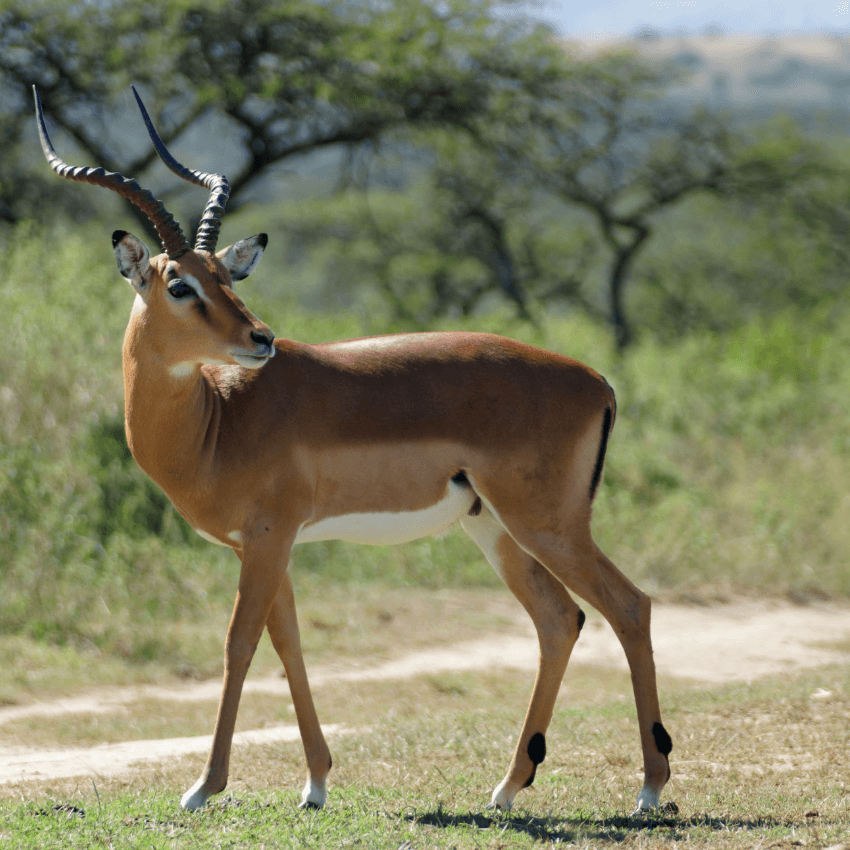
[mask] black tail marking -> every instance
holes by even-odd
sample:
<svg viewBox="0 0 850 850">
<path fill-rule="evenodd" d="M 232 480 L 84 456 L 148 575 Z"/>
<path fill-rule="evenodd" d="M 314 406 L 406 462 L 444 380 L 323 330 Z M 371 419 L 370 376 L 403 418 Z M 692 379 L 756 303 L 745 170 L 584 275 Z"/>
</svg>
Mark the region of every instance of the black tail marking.
<svg viewBox="0 0 850 850">
<path fill-rule="evenodd" d="M 599 449 L 590 485 L 589 493 L 590 501 L 592 502 L 601 479 L 607 447 L 608 440 L 612 425 L 613 417 L 613 409 L 609 406 L 605 408 Z"/>
</svg>

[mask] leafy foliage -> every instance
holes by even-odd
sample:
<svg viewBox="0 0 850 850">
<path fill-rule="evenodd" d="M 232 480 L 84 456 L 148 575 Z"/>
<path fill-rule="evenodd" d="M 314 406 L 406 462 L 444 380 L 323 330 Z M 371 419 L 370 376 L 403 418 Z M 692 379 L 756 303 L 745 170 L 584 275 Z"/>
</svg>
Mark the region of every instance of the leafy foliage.
<svg viewBox="0 0 850 850">
<path fill-rule="evenodd" d="M 497 331 L 578 357 L 602 371 L 618 390 L 618 419 L 595 509 L 594 529 L 601 546 L 635 580 L 653 593 L 680 594 L 766 589 L 795 597 L 850 593 L 850 577 L 843 554 L 850 545 L 843 509 L 850 446 L 846 308 L 839 299 L 815 309 L 790 306 L 774 318 L 720 334 L 705 330 L 665 343 L 644 339 L 624 361 L 616 356 L 604 330 L 582 319 L 547 319 L 537 328 L 499 313 L 443 326 Z M 94 233 L 56 230 L 39 235 L 24 226 L 0 250 L 0 299 L 4 305 L 0 365 L 0 631 L 59 644 L 86 645 L 126 659 L 184 659 L 192 650 L 175 629 L 206 618 L 224 624 L 233 599 L 238 563 L 230 551 L 200 541 L 130 459 L 123 437 L 119 347 L 131 294 L 116 274 L 108 250 L 93 252 Z M 442 541 L 424 540 L 403 547 L 361 547 L 336 543 L 305 545 L 293 554 L 293 576 L 302 587 L 321 588 L 323 583 L 442 587 L 499 583 L 470 540 L 459 532 Z M 313 342 L 376 331 L 375 317 L 326 319 L 294 310 L 287 299 L 255 298 L 264 274 L 246 284 L 246 300 L 283 334 Z"/>
<path fill-rule="evenodd" d="M 0 215 L 12 220 L 64 202 L 78 219 L 84 203 L 111 205 L 114 200 L 56 179 L 38 157 L 39 182 L 22 166 L 31 110 L 29 84 L 38 83 L 49 113 L 89 162 L 153 176 L 151 151 L 138 152 L 112 132 L 130 77 L 145 86 L 169 144 L 222 120 L 241 146 L 229 220 L 277 232 L 288 274 L 316 282 L 310 302 L 337 315 L 306 314 L 259 278 L 249 299 L 278 330 L 309 342 L 412 327 L 491 329 L 576 356 L 605 372 L 620 392 L 620 415 L 595 520 L 601 541 L 635 578 L 662 592 L 682 592 L 710 582 L 802 593 L 850 593 L 842 552 L 850 545 L 841 511 L 846 470 L 847 374 L 843 361 L 848 229 L 843 147 L 826 150 L 783 121 L 747 136 L 710 114 L 669 115 L 657 106 L 668 76 L 620 55 L 590 62 L 572 59 L 542 31 L 492 19 L 485 6 L 469 2 L 326 6 L 285 0 L 147 4 L 1 0 L 0 9 L 0 138 L 8 142 L 0 168 Z M 99 232 L 22 223 L 0 232 L 0 590 L 0 628 L 39 639 L 86 642 L 135 659 L 179 650 L 156 626 L 164 616 L 194 617 L 227 610 L 232 601 L 234 557 L 199 541 L 130 459 L 123 437 L 118 351 L 128 300 Z M 296 570 L 327 580 L 442 586 L 496 581 L 464 537 L 398 549 L 357 549 L 333 543 L 295 553 Z M 317 192 L 312 172 L 299 180 L 286 205 L 249 205 L 276 166 L 319 147 L 348 150 L 338 186 Z M 636 340 L 626 361 L 611 351 L 599 320 L 612 315 L 620 346 Z"/>
<path fill-rule="evenodd" d="M 31 149 L 31 86 L 38 85 L 49 118 L 73 141 L 67 159 L 153 180 L 160 167 L 146 142 L 129 135 L 128 83 L 143 88 L 165 141 L 180 153 L 195 144 L 207 170 L 227 170 L 232 189 L 229 209 L 284 194 L 296 212 L 288 230 L 297 250 L 335 251 L 323 284 L 346 300 L 345 290 L 353 281 L 408 327 L 424 327 L 446 317 L 469 316 L 504 300 L 522 320 L 535 322 L 554 303 L 610 323 L 620 349 L 635 339 L 635 328 L 688 329 L 704 307 L 677 273 L 669 274 L 648 256 L 661 233 L 664 249 L 682 207 L 710 195 L 724 201 L 717 214 L 737 215 L 740 226 L 792 198 L 799 232 L 826 245 L 827 276 L 846 279 L 846 225 L 839 200 L 847 189 L 846 170 L 788 123 L 781 132 L 758 133 L 704 110 L 676 112 L 662 100 L 676 73 L 621 53 L 589 59 L 571 55 L 545 27 L 493 15 L 487 4 L 469 1 L 326 5 L 295 0 L 140 3 L 116 0 L 107 5 L 53 0 L 0 1 L 0 98 L 7 105 L 0 122 L 5 155 L 0 167 L 0 219 L 50 216 L 57 208 L 78 218 L 118 203 L 55 179 Z M 702 244 L 695 252 L 731 298 L 726 317 L 735 314 L 739 271 L 714 244 Z M 348 188 L 351 196 L 333 218 L 329 207 L 302 220 L 289 168 L 309 175 L 301 184 L 309 200 Z M 636 289 L 660 305 L 649 314 L 633 301 Z M 200 201 L 194 192 L 189 218 L 196 219 Z M 136 207 L 129 208 L 147 231 L 151 226 Z M 822 205 L 825 184 L 832 187 L 832 202 Z M 217 151 L 232 146 L 223 164 Z"/>
<path fill-rule="evenodd" d="M 31 122 L 31 86 L 38 85 L 47 114 L 73 138 L 91 162 L 114 171 L 145 172 L 155 156 L 147 149 L 128 162 L 125 152 L 115 155 L 115 138 L 109 126 L 129 82 L 143 83 L 152 93 L 155 117 L 167 144 L 214 112 L 228 118 L 232 134 L 240 139 L 244 162 L 231 172 L 231 210 L 240 206 L 244 189 L 267 178 L 271 167 L 294 155 L 325 146 L 375 142 L 396 127 L 445 126 L 467 131 L 491 116 L 492 101 L 541 70 L 541 57 L 558 55 L 539 33 L 523 33 L 509 22 L 499 23 L 480 4 L 460 2 L 433 4 L 402 0 L 376 7 L 360 5 L 331 10 L 319 4 L 291 0 L 219 2 L 198 5 L 175 1 L 156 5 L 117 0 L 104 9 L 95 4 L 5 0 L 0 12 L 0 95 L 12 105 L 3 128 L 9 142 L 21 139 L 21 122 Z M 9 215 L 21 215 L 34 208 L 12 193 L 14 168 L 7 163 L 3 198 Z"/>
</svg>

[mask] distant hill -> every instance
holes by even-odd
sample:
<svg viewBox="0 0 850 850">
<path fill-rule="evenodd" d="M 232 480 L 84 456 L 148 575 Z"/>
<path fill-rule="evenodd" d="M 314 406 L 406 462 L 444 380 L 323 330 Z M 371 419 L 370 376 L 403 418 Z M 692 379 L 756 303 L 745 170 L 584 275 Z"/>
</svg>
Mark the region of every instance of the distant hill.
<svg viewBox="0 0 850 850">
<path fill-rule="evenodd" d="M 850 123 L 850 37 L 826 35 L 761 36 L 712 34 L 696 36 L 666 36 L 649 33 L 636 39 L 575 43 L 567 43 L 583 55 L 613 50 L 631 50 L 650 60 L 671 61 L 688 73 L 685 83 L 670 89 L 669 99 L 684 106 L 700 104 L 713 109 L 729 110 L 745 118 L 761 119 L 780 113 L 790 114 L 805 122 L 826 118 L 838 127 Z"/>
</svg>

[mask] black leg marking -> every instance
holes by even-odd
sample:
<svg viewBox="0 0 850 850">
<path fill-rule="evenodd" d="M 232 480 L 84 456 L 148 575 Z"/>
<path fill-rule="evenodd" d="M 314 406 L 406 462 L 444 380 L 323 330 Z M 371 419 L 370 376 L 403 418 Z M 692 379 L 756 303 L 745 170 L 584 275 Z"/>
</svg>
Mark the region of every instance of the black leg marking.
<svg viewBox="0 0 850 850">
<path fill-rule="evenodd" d="M 331 756 L 329 754 L 329 762 L 328 771 L 330 771 L 333 767 L 333 761 Z"/>
<path fill-rule="evenodd" d="M 666 757 L 672 750 L 672 741 L 670 736 L 664 727 L 661 722 L 655 722 L 652 728 L 652 732 L 658 751 Z"/>
<path fill-rule="evenodd" d="M 579 609 L 578 616 L 578 629 L 579 633 L 581 632 L 585 623 L 586 619 L 586 615 L 584 614 L 583 610 Z"/>
<path fill-rule="evenodd" d="M 545 759 L 546 753 L 546 743 L 544 734 L 538 732 L 531 737 L 528 744 L 527 751 L 529 757 L 535 765 L 542 763 Z"/>
<path fill-rule="evenodd" d="M 469 516 L 476 516 L 480 515 L 482 508 L 482 502 L 480 497 L 476 497 L 475 501 L 470 508 L 468 512 Z"/>
<path fill-rule="evenodd" d="M 544 735 L 538 732 L 531 736 L 528 744 L 527 751 L 529 757 L 533 764 L 531 775 L 523 787 L 528 787 L 533 783 L 536 773 L 537 766 L 545 760 L 546 752 L 546 744 Z"/>
</svg>

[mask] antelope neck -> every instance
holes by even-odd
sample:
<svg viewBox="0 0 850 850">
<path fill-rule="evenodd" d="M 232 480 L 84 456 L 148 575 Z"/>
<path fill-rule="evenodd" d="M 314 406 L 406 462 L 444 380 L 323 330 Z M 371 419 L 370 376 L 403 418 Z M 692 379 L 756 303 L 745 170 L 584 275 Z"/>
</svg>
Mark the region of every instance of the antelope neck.
<svg viewBox="0 0 850 850">
<path fill-rule="evenodd" d="M 126 429 L 131 452 L 141 468 L 178 504 L 194 491 L 196 481 L 208 479 L 208 472 L 213 462 L 221 417 L 221 400 L 218 390 L 198 365 L 184 376 L 176 377 L 170 373 L 168 363 L 152 352 L 131 322 L 126 333 L 123 354 Z"/>
</svg>

